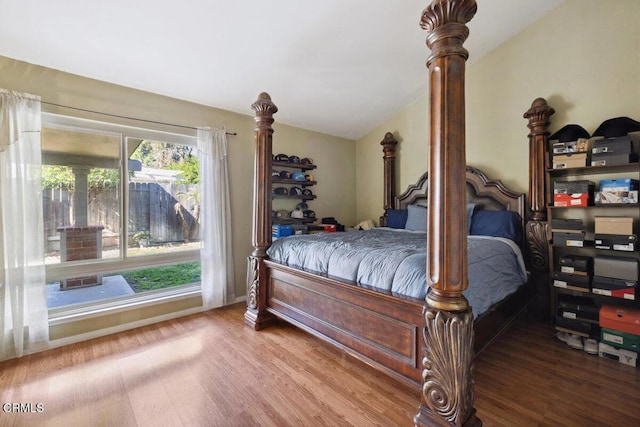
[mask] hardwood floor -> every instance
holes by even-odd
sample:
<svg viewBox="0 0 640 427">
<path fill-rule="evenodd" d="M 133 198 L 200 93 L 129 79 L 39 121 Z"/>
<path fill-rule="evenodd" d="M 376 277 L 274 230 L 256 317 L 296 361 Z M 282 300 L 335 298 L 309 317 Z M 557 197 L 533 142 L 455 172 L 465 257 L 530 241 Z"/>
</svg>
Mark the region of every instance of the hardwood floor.
<svg viewBox="0 0 640 427">
<path fill-rule="evenodd" d="M 0 394 L 2 403 L 32 404 L 29 413 L 0 412 L 0 426 L 385 426 L 409 426 L 420 402 L 417 394 L 340 351 L 293 327 L 283 323 L 260 332 L 253 331 L 243 324 L 244 305 L 220 309 L 0 363 Z M 477 357 L 475 367 L 475 408 L 486 426 L 640 426 L 640 370 L 574 350 L 552 337 L 551 326 L 523 320 L 518 321 L 500 338 Z"/>
</svg>

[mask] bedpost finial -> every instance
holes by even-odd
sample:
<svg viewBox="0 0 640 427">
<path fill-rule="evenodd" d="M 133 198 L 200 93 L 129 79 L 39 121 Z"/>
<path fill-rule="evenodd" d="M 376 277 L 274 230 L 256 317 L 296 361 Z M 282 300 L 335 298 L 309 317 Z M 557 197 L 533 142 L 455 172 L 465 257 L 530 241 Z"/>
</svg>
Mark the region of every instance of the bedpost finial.
<svg viewBox="0 0 640 427">
<path fill-rule="evenodd" d="M 531 105 L 532 108 L 543 107 L 548 107 L 548 104 L 545 98 L 539 97 L 534 100 Z"/>
<path fill-rule="evenodd" d="M 387 132 L 384 137 L 382 141 L 381 140 L 380 145 L 387 146 L 393 146 L 397 145 L 398 142 L 394 136 L 391 132 Z"/>
<path fill-rule="evenodd" d="M 454 55 L 458 55 L 466 60 L 470 53 L 462 46 L 469 34 L 469 30 L 466 25 L 473 17 L 477 10 L 477 5 L 475 0 L 435 0 L 423 11 L 420 22 L 420 27 L 428 32 L 426 42 L 429 49 L 431 49 L 431 54 L 427 60 L 427 68 L 438 57 Z"/>
<path fill-rule="evenodd" d="M 476 0 L 434 0 L 422 13 L 420 24 L 421 28 L 430 32 L 448 23 L 456 23 L 464 25 L 470 21 L 477 12 L 477 5 Z"/>
<path fill-rule="evenodd" d="M 530 108 L 523 114 L 523 118 L 528 119 L 529 121 L 528 127 L 533 130 L 541 126 L 546 129 L 550 124 L 549 120 L 550 116 L 554 114 L 555 110 L 551 107 L 547 103 L 546 99 L 540 97 L 535 99 L 532 103 Z"/>
<path fill-rule="evenodd" d="M 251 107 L 255 112 L 256 121 L 259 118 L 271 118 L 278 110 L 277 106 L 273 103 L 269 94 L 265 92 L 261 92 L 258 98 L 255 103 L 252 104 Z"/>
</svg>

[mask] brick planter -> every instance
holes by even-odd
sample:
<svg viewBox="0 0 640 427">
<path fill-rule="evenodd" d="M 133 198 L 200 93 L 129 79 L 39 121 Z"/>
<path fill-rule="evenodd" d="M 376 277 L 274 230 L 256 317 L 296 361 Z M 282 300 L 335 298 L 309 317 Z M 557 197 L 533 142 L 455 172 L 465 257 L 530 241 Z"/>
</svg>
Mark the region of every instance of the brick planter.
<svg viewBox="0 0 640 427">
<path fill-rule="evenodd" d="M 94 225 L 90 226 L 68 226 L 56 228 L 60 235 L 60 252 L 61 262 L 97 259 L 102 257 L 102 231 L 105 227 L 101 225 Z M 102 275 L 88 276 L 61 280 L 61 289 L 69 289 L 99 285 L 102 284 Z"/>
</svg>

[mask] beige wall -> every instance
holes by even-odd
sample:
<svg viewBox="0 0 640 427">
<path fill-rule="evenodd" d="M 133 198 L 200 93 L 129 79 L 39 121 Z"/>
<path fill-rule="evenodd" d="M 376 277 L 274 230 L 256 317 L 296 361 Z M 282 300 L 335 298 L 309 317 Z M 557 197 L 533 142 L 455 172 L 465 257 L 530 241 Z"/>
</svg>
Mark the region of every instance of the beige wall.
<svg viewBox="0 0 640 427">
<path fill-rule="evenodd" d="M 592 133 L 603 120 L 624 115 L 640 120 L 640 79 L 637 74 L 640 66 L 640 2 L 636 0 L 567 0 L 561 5 L 483 58 L 468 66 L 466 83 L 467 117 L 467 163 L 484 170 L 490 177 L 500 178 L 508 186 L 523 192 L 528 190 L 527 121 L 521 117 L 536 97 L 544 97 L 557 112 L 552 117 L 552 132 L 569 123 L 577 123 Z M 382 171 L 381 150 L 378 144 L 386 131 L 392 131 L 400 141 L 398 192 L 416 180 L 427 167 L 427 98 L 426 94 L 392 118 L 356 141 L 357 195 L 357 218 L 378 218 L 382 205 Z"/>
<path fill-rule="evenodd" d="M 237 136 L 229 136 L 229 161 L 233 230 L 233 249 L 236 281 L 235 292 L 238 297 L 246 294 L 246 258 L 251 251 L 254 137 L 254 123 L 250 106 L 256 99 L 246 99 L 247 115 L 234 113 L 90 79 L 0 56 L 0 87 L 38 95 L 48 102 L 120 115 L 193 127 L 200 126 L 219 127 L 225 125 L 230 132 L 237 132 Z M 355 174 L 353 166 L 355 162 L 355 142 L 276 123 L 279 116 L 275 114 L 274 151 L 313 158 L 318 167 L 314 174 L 319 184 L 312 189 L 319 199 L 308 204 L 316 211 L 318 217 L 333 216 L 345 224 L 351 224 L 355 219 Z M 184 133 L 183 129 L 124 120 L 43 105 L 44 111 L 161 130 Z M 273 99 L 281 111 L 290 107 L 278 104 L 278 99 Z"/>
</svg>

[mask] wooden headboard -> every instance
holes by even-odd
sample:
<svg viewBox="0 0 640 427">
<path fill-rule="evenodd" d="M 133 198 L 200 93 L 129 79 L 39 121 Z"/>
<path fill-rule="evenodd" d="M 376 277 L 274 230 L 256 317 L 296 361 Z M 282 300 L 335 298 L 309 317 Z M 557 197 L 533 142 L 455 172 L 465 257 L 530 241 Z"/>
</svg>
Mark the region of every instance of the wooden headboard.
<svg viewBox="0 0 640 427">
<path fill-rule="evenodd" d="M 487 210 L 507 210 L 517 212 L 521 218 L 521 226 L 524 235 L 526 216 L 525 194 L 508 190 L 501 181 L 489 179 L 483 172 L 476 168 L 471 166 L 466 166 L 466 175 L 467 203 L 475 203 L 480 209 Z M 425 172 L 418 180 L 415 184 L 410 185 L 404 192 L 395 198 L 394 209 L 406 209 L 408 205 L 426 205 L 428 180 L 428 172 Z"/>
</svg>

